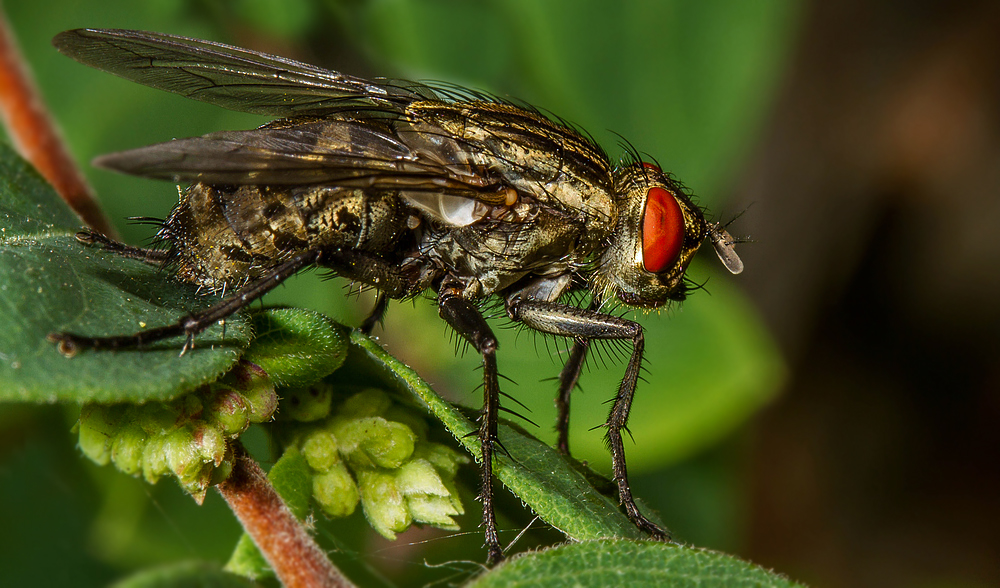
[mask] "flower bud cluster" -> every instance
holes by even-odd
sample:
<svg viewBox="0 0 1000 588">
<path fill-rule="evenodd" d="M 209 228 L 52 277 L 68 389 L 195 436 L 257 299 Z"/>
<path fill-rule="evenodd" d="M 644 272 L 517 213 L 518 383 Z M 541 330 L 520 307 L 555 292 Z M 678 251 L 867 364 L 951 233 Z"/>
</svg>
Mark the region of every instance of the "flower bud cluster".
<svg viewBox="0 0 1000 588">
<path fill-rule="evenodd" d="M 263 370 L 250 362 L 241 362 L 222 379 L 169 402 L 153 402 L 142 405 L 84 405 L 78 427 L 80 449 L 93 461 L 102 465 L 113 463 L 119 470 L 130 475 L 143 477 L 152 484 L 168 473 L 176 476 L 181 485 L 199 501 L 203 498 L 208 487 L 225 479 L 231 470 L 232 457 L 227 440 L 237 438 L 250 424 L 269 420 L 277 408 L 278 398 L 273 385 Z"/>
<path fill-rule="evenodd" d="M 459 465 L 470 462 L 467 457 L 444 445 L 427 440 L 428 425 L 415 411 L 393 402 L 387 393 L 379 389 L 369 388 L 356 393 L 331 408 L 332 390 L 321 385 L 283 395 L 281 415 L 316 424 L 297 436 L 296 443 L 313 472 L 313 497 L 329 517 L 341 517 L 351 515 L 359 502 L 374 529 L 390 540 L 415 522 L 453 530 L 459 528 L 452 517 L 465 513 L 453 482 Z"/>
</svg>

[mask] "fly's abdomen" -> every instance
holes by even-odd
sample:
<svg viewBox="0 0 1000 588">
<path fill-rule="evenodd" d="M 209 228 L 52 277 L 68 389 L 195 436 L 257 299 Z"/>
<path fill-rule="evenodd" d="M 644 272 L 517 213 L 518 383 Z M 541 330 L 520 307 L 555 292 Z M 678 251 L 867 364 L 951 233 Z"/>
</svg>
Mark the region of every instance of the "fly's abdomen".
<svg viewBox="0 0 1000 588">
<path fill-rule="evenodd" d="M 259 278 L 281 261 L 303 251 L 342 248 L 381 252 L 391 251 L 405 229 L 406 211 L 393 192 L 372 194 L 360 189 L 317 186 L 301 187 L 271 186 L 213 186 L 199 183 L 188 188 L 160 231 L 160 237 L 169 242 L 172 260 L 176 264 L 178 277 L 216 291 L 238 287 Z"/>
</svg>

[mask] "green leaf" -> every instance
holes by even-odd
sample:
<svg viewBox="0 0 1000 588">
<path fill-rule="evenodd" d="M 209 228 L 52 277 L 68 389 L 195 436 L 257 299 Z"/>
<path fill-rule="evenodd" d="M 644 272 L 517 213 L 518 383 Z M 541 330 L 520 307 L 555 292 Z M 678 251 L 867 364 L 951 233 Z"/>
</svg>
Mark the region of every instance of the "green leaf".
<svg viewBox="0 0 1000 588">
<path fill-rule="evenodd" d="M 292 447 L 285 451 L 267 474 L 274 488 L 299 520 L 303 520 L 308 513 L 312 491 L 312 473 L 305 459 L 297 448 Z M 249 578 L 262 578 L 274 575 L 269 565 L 248 534 L 244 533 L 240 538 L 225 568 L 227 571 Z"/>
<path fill-rule="evenodd" d="M 517 557 L 478 578 L 468 588 L 543 586 L 548 588 L 575 587 L 631 586 L 680 588 L 688 586 L 701 588 L 722 587 L 728 588 L 751 587 L 789 588 L 801 585 L 735 557 L 712 551 L 649 541 L 612 540 L 608 541 L 589 541 L 577 544 L 569 544 Z"/>
<path fill-rule="evenodd" d="M 54 234 L 72 234 L 81 224 L 80 219 L 66 206 L 48 183 L 28 164 L 14 153 L 6 144 L 0 143 L 0 242 L 5 243 L 11 239 L 19 239 L 31 236 L 46 236 Z"/>
<path fill-rule="evenodd" d="M 45 337 L 48 333 L 64 331 L 95 336 L 129 334 L 145 328 L 172 323 L 185 314 L 208 307 L 218 299 L 197 294 L 193 285 L 181 283 L 155 267 L 79 243 L 71 234 L 76 230 L 74 217 L 35 172 L 6 146 L 0 146 L 0 371 L 0 401 L 142 402 L 172 398 L 220 377 L 237 360 L 250 338 L 250 326 L 239 315 L 228 318 L 225 327 L 214 326 L 197 337 L 195 349 L 179 359 L 183 338 L 160 342 L 141 350 L 83 351 L 71 359 L 64 358 Z"/>
<path fill-rule="evenodd" d="M 241 576 L 221 570 L 216 565 L 202 562 L 187 562 L 154 569 L 141 571 L 128 578 L 113 584 L 112 588 L 254 588 L 257 584 Z"/>
<path fill-rule="evenodd" d="M 243 357 L 264 369 L 276 385 L 284 387 L 309 385 L 332 373 L 343 364 L 347 351 L 347 329 L 319 312 L 294 308 L 270 308 L 252 314 L 254 330 L 256 337 Z"/>
<path fill-rule="evenodd" d="M 502 421 L 498 433 L 500 442 L 510 453 L 513 459 L 499 453 L 494 462 L 494 472 L 498 479 L 530 507 L 543 520 L 573 539 L 582 540 L 613 537 L 640 538 L 645 537 L 619 510 L 615 501 L 597 491 L 584 476 L 552 448 L 512 424 Z M 389 355 L 376 343 L 358 331 L 351 334 L 353 361 L 347 360 L 351 368 L 337 373 L 337 377 L 365 378 L 365 366 L 386 385 L 405 394 L 440 420 L 458 441 L 479 460 L 480 454 L 479 442 L 475 435 L 477 428 L 461 411 L 435 393 L 411 368 Z"/>
</svg>

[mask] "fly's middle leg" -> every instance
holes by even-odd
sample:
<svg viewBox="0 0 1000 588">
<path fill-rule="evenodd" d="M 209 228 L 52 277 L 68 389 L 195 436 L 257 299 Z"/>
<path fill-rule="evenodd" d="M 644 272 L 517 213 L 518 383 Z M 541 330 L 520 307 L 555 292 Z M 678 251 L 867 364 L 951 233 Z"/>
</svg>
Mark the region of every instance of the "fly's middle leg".
<svg viewBox="0 0 1000 588">
<path fill-rule="evenodd" d="M 475 347 L 483 357 L 484 387 L 484 402 L 478 435 L 481 447 L 481 492 L 480 497 L 483 507 L 483 521 L 489 564 L 497 563 L 504 558 L 498 537 L 493 502 L 493 488 L 492 463 L 495 445 L 499 445 L 497 436 L 499 401 L 500 394 L 496 358 L 497 340 L 479 310 L 469 302 L 461 298 L 458 292 L 442 288 L 439 294 L 439 313 L 442 318 Z"/>
</svg>

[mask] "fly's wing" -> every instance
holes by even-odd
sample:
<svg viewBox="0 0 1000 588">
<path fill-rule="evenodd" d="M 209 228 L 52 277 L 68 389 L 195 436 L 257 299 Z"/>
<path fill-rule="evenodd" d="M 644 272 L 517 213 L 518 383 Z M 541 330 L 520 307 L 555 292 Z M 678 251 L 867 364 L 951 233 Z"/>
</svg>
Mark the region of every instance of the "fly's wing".
<svg viewBox="0 0 1000 588">
<path fill-rule="evenodd" d="M 294 124 L 291 120 L 253 130 L 218 132 L 194 138 L 180 139 L 99 157 L 93 163 L 98 166 L 128 174 L 180 182 L 203 182 L 211 184 L 264 184 L 287 185 L 325 184 L 350 187 L 450 193 L 478 200 L 481 191 L 490 191 L 486 180 L 458 164 L 443 160 L 438 153 L 411 148 L 398 137 L 388 121 L 329 118 Z"/>
<path fill-rule="evenodd" d="M 79 29 L 58 34 L 52 42 L 60 51 L 81 62 L 143 84 L 235 110 L 280 117 L 324 117 L 315 127 L 290 121 L 286 127 L 266 127 L 251 131 L 220 133 L 170 142 L 99 158 L 97 164 L 127 173 L 179 181 L 239 184 L 294 184 L 321 183 L 419 192 L 414 201 L 449 224 L 473 222 L 483 213 L 475 203 L 494 205 L 505 201 L 505 189 L 530 195 L 543 204 L 568 215 L 610 217 L 610 165 L 600 149 L 569 127 L 550 121 L 538 113 L 455 88 L 441 88 L 442 101 L 429 87 L 411 82 L 381 80 L 376 83 L 283 58 L 212 42 L 143 31 Z M 437 194 L 456 195 L 476 202 L 435 198 Z M 559 186 L 584 187 L 563 190 Z"/>
<path fill-rule="evenodd" d="M 430 90 L 418 84 L 384 80 L 373 82 L 284 58 L 213 42 L 151 32 L 111 29 L 77 29 L 59 33 L 53 40 L 54 46 L 62 53 L 80 62 L 138 83 L 234 110 L 272 116 L 319 115 L 355 108 L 375 108 L 397 112 L 411 102 L 434 96 Z"/>
</svg>

